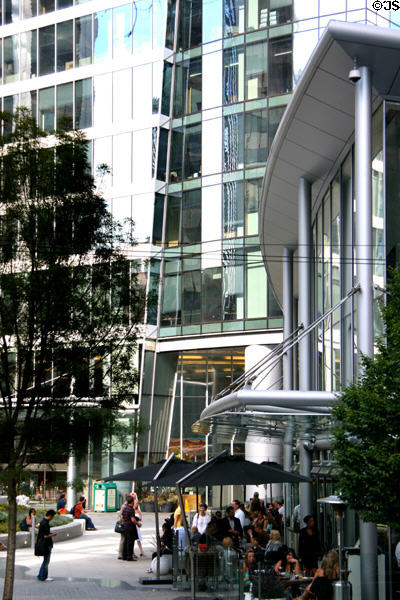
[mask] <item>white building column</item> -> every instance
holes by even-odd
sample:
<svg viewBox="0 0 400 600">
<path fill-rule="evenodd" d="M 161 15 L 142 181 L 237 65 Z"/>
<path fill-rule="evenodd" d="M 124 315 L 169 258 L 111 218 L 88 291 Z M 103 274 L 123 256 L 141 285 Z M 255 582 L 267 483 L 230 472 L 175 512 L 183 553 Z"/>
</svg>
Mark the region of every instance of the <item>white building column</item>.
<svg viewBox="0 0 400 600">
<path fill-rule="evenodd" d="M 74 455 L 70 455 L 68 459 L 67 468 L 67 499 L 66 497 L 67 503 L 67 510 L 71 509 L 75 504 L 75 492 L 72 485 L 76 477 L 76 463 Z"/>
<path fill-rule="evenodd" d="M 356 274 L 361 290 L 357 297 L 357 340 L 358 358 L 361 372 L 361 355 L 373 357 L 373 301 L 372 240 L 372 121 L 371 76 L 369 67 L 363 66 L 359 68 L 361 79 L 355 85 L 355 160 L 356 232 Z M 378 599 L 377 540 L 376 524 L 366 523 L 360 520 L 361 587 L 361 594 L 362 600 L 374 600 Z"/>
<path fill-rule="evenodd" d="M 245 459 L 258 463 L 265 461 L 273 461 L 282 464 L 282 439 L 277 436 L 267 436 L 249 432 L 245 444 Z M 267 375 L 263 374 L 255 379 L 252 385 L 253 389 L 280 389 L 281 385 L 282 371 L 280 362 L 273 367 Z M 272 348 L 260 345 L 253 345 L 245 348 L 245 371 L 247 371 L 264 358 L 271 352 Z M 254 486 L 246 485 L 246 492 L 247 500 L 253 496 L 254 491 L 259 491 L 260 498 L 269 500 L 271 492 L 270 485 L 267 491 L 261 486 Z M 282 484 L 272 484 L 272 493 L 273 497 L 282 498 Z"/>
</svg>

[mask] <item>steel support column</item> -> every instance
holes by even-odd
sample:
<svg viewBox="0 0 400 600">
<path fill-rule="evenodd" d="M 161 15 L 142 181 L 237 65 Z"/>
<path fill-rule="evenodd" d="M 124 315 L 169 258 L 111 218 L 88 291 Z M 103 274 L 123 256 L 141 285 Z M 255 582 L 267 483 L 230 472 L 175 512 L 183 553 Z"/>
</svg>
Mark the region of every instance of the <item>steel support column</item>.
<svg viewBox="0 0 400 600">
<path fill-rule="evenodd" d="M 311 223 L 311 185 L 305 178 L 300 178 L 298 196 L 299 200 L 298 227 L 298 264 L 299 298 L 298 306 L 299 316 L 299 321 L 306 329 L 311 323 L 311 258 L 312 246 Z M 311 346 L 311 339 L 308 334 L 299 343 L 299 387 L 301 391 L 312 391 Z M 312 458 L 310 449 L 307 419 L 305 419 L 302 433 L 300 437 L 300 474 L 309 477 L 311 472 Z M 301 511 L 301 517 L 312 513 L 312 483 L 301 483 L 299 487 Z"/>
<path fill-rule="evenodd" d="M 372 239 L 372 137 L 371 133 L 372 125 L 371 76 L 369 68 L 363 65 L 360 69 L 361 78 L 355 85 L 355 185 L 356 207 L 356 273 L 361 290 L 357 299 L 357 343 L 359 364 L 361 369 L 360 355 L 373 356 L 373 300 Z M 361 575 L 361 586 L 362 600 L 374 600 L 378 599 L 377 544 L 376 524 L 360 521 Z"/>
<path fill-rule="evenodd" d="M 288 339 L 293 331 L 293 251 L 288 248 L 284 248 L 283 275 L 283 315 L 284 319 L 283 334 L 283 339 Z M 289 390 L 293 389 L 293 350 L 291 347 L 283 357 L 283 385 L 284 389 Z"/>
</svg>

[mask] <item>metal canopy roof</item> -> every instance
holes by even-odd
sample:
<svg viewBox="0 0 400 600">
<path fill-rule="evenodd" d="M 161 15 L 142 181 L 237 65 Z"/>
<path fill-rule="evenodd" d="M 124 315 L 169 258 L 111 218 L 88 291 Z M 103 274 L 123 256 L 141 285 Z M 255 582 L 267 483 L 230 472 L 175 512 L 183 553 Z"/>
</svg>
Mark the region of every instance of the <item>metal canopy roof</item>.
<svg viewBox="0 0 400 600">
<path fill-rule="evenodd" d="M 398 31 L 359 24 L 331 21 L 314 51 L 303 73 L 284 114 L 272 145 L 267 164 L 263 187 L 259 218 L 260 241 L 265 264 L 278 300 L 282 305 L 282 259 L 284 246 L 297 249 L 298 198 L 298 179 L 303 176 L 312 183 L 312 199 L 313 205 L 329 179 L 340 155 L 347 151 L 354 134 L 354 84 L 348 80 L 348 74 L 353 66 L 353 59 L 357 56 L 358 66 L 370 66 L 372 71 L 373 105 L 379 101 L 379 96 L 400 96 L 400 35 Z"/>
</svg>

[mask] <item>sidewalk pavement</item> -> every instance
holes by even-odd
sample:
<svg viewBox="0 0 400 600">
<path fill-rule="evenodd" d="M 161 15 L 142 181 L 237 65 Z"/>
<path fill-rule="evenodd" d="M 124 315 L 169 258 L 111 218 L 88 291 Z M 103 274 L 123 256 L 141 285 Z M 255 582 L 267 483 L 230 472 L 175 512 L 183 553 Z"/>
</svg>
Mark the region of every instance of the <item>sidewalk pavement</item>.
<svg viewBox="0 0 400 600">
<path fill-rule="evenodd" d="M 138 581 L 140 577 L 152 577 L 146 573 L 151 563 L 151 555 L 155 548 L 155 525 L 154 514 L 143 512 L 143 525 L 141 529 L 145 556 L 134 562 L 118 560 L 119 535 L 114 532 L 114 526 L 117 519 L 117 513 L 89 513 L 98 531 L 87 532 L 81 537 L 55 544 L 53 548 L 49 569 L 49 576 L 55 579 L 51 582 L 39 582 L 36 578 L 42 559 L 34 556 L 32 549 L 24 548 L 16 552 L 15 600 L 43 600 L 49 598 L 60 600 L 79 600 L 83 599 L 102 600 L 117 600 L 131 598 L 138 600 L 168 600 L 187 595 L 173 590 L 171 586 L 166 585 L 152 586 L 143 586 Z M 5 566 L 5 554 L 3 551 L 0 555 L 0 592 Z M 139 556 L 139 549 L 135 543 L 135 553 Z"/>
</svg>

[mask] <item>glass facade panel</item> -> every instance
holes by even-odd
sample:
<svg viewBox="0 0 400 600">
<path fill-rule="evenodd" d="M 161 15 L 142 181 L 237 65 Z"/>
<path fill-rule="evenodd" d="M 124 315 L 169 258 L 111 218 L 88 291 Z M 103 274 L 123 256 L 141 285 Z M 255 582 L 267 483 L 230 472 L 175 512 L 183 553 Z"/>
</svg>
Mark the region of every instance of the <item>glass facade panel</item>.
<svg viewBox="0 0 400 600">
<path fill-rule="evenodd" d="M 205 322 L 221 321 L 222 317 L 222 277 L 221 268 L 217 267 L 215 268 L 211 268 L 203 270 L 202 293 L 202 321 Z"/>
<path fill-rule="evenodd" d="M 161 323 L 162 326 L 175 326 L 181 324 L 181 274 L 176 274 L 174 275 L 170 275 L 164 278 L 163 289 Z"/>
<path fill-rule="evenodd" d="M 37 30 L 26 32 L 21 32 L 20 37 L 21 75 L 21 79 L 29 79 L 37 76 Z"/>
<path fill-rule="evenodd" d="M 10 96 L 3 97 L 3 111 L 11 115 L 15 113 L 15 111 L 18 106 L 18 99 L 19 101 L 18 95 L 14 95 Z M 13 128 L 13 123 L 11 119 L 9 121 L 8 119 L 3 122 L 3 135 L 7 135 L 11 133 Z"/>
<path fill-rule="evenodd" d="M 267 27 L 268 23 L 268 4 L 267 0 L 247 0 L 246 4 L 246 8 L 247 16 L 246 14 L 247 31 L 257 30 L 258 29 Z"/>
<path fill-rule="evenodd" d="M 179 47 L 184 49 L 193 47 L 202 43 L 202 15 L 201 11 L 202 7 L 202 0 L 182 0 L 180 5 L 181 19 L 181 32 Z"/>
<path fill-rule="evenodd" d="M 46 75 L 54 72 L 55 68 L 55 29 L 53 24 L 52 26 L 44 27 L 39 29 L 39 75 Z"/>
<path fill-rule="evenodd" d="M 132 119 L 132 69 L 124 69 L 126 70 L 118 71 L 113 73 L 113 96 L 114 100 L 113 105 L 113 123 L 125 123 Z"/>
<path fill-rule="evenodd" d="M 243 251 L 232 249 L 224 249 L 223 256 L 223 319 L 227 321 L 243 319 L 244 315 L 244 286 Z"/>
<path fill-rule="evenodd" d="M 4 23 L 7 24 L 15 22 L 19 20 L 19 0 L 4 0 Z"/>
<path fill-rule="evenodd" d="M 200 177 L 201 173 L 201 124 L 197 125 L 185 126 L 184 139 L 184 155 L 185 159 L 184 166 L 184 178 Z"/>
<path fill-rule="evenodd" d="M 201 275 L 200 271 L 189 271 L 182 274 L 182 324 L 200 323 L 201 319 Z"/>
<path fill-rule="evenodd" d="M 9 83 L 17 81 L 19 76 L 18 44 L 18 35 L 12 35 L 4 38 L 3 46 L 4 68 L 4 83 Z"/>
<path fill-rule="evenodd" d="M 94 14 L 94 61 L 97 62 L 109 59 L 111 58 L 112 38 L 112 13 L 111 9 L 108 9 Z"/>
<path fill-rule="evenodd" d="M 264 180 L 256 178 L 245 182 L 245 235 L 258 235 L 258 215 L 259 201 L 261 196 L 262 182 Z"/>
<path fill-rule="evenodd" d="M 119 188 L 120 186 L 129 185 L 132 180 L 132 133 L 129 132 L 113 136 L 113 185 Z"/>
<path fill-rule="evenodd" d="M 245 95 L 246 99 L 252 99 L 266 96 L 268 92 L 267 79 L 267 42 L 258 42 L 256 43 L 247 45 L 246 50 L 245 90 Z"/>
<path fill-rule="evenodd" d="M 400 146 L 400 104 L 394 103 L 387 103 L 385 124 L 386 134 L 386 211 L 390 216 L 386 223 L 386 259 L 388 265 L 394 268 L 400 266 L 400 215 L 398 209 L 398 191 L 400 188 L 400 158 L 398 154 L 398 149 Z M 375 177 L 377 176 L 378 166 L 375 162 Z"/>
<path fill-rule="evenodd" d="M 131 54 L 132 50 L 132 35 L 133 31 L 132 26 L 132 8 L 130 4 L 127 4 L 113 9 L 113 54 L 114 58 Z"/>
<path fill-rule="evenodd" d="M 90 64 L 92 61 L 92 15 L 85 16 L 75 19 L 75 56 L 76 66 L 84 66 Z"/>
<path fill-rule="evenodd" d="M 54 98 L 54 87 L 50 87 L 39 90 L 39 116 L 38 114 L 39 121 L 39 125 L 43 130 L 48 131 L 54 131 L 54 119 L 55 115 Z"/>
<path fill-rule="evenodd" d="M 209 0 L 203 0 L 202 14 L 203 18 L 202 29 L 203 27 L 203 44 L 222 38 L 222 0 L 214 0 L 210 2 Z"/>
<path fill-rule="evenodd" d="M 234 47 L 224 50 L 224 103 L 228 104 L 241 101 L 244 99 L 244 51 L 242 46 Z"/>
<path fill-rule="evenodd" d="M 68 130 L 72 128 L 73 124 L 73 86 L 72 82 L 57 86 L 56 91 L 56 128 Z"/>
<path fill-rule="evenodd" d="M 182 217 L 182 244 L 188 244 L 199 243 L 201 240 L 201 189 L 197 189 L 188 192 L 184 192 L 183 196 Z"/>
<path fill-rule="evenodd" d="M 70 69 L 74 66 L 73 59 L 73 20 L 65 21 L 57 24 L 57 71 L 62 71 Z"/>
<path fill-rule="evenodd" d="M 270 8 L 269 25 L 272 26 L 278 25 L 282 25 L 291 21 L 292 19 L 292 0 L 270 0 Z"/>
<path fill-rule="evenodd" d="M 278 95 L 288 93 L 292 91 L 292 78 L 293 74 L 292 61 L 292 36 L 287 36 L 287 37 L 270 40 L 269 45 L 269 91 L 270 95 Z"/>
<path fill-rule="evenodd" d="M 223 222 L 224 237 L 228 239 L 238 237 L 242 237 L 244 234 L 244 195 L 243 191 L 244 185 L 242 181 L 235 181 L 224 184 Z"/>
<path fill-rule="evenodd" d="M 84 129 L 92 126 L 92 81 L 91 77 L 86 79 L 75 81 L 75 127 L 77 128 Z"/>
<path fill-rule="evenodd" d="M 167 201 L 167 211 L 166 230 L 165 239 L 167 247 L 175 247 L 181 244 L 181 194 L 169 194 Z"/>
<path fill-rule="evenodd" d="M 224 171 L 230 171 L 244 167 L 244 157 L 243 144 L 244 140 L 243 131 L 243 123 L 244 115 L 242 114 L 234 114 L 224 117 L 224 141 L 223 145 L 224 149 Z"/>
<path fill-rule="evenodd" d="M 104 75 L 98 76 L 93 79 L 93 92 L 94 126 L 97 126 L 111 124 L 112 120 L 112 95 L 110 91 L 112 88 L 112 73 Z"/>
<path fill-rule="evenodd" d="M 240 33 L 244 32 L 245 26 L 245 5 L 244 0 L 224 0 L 224 36 L 231 36 Z"/>
<path fill-rule="evenodd" d="M 255 166 L 257 165 L 264 166 L 267 158 L 268 146 L 268 130 L 267 109 L 245 113 L 245 162 L 246 166 L 251 165 Z"/>
<path fill-rule="evenodd" d="M 23 19 L 28 19 L 37 15 L 37 0 L 22 0 L 22 13 Z"/>
<path fill-rule="evenodd" d="M 38 0 L 39 15 L 40 14 L 45 14 L 49 12 L 51 12 L 55 10 L 55 4 L 54 0 Z"/>
<path fill-rule="evenodd" d="M 260 250 L 256 248 L 251 248 L 246 251 L 246 259 L 245 263 L 246 277 L 246 318 L 260 318 L 266 316 L 267 302 L 267 277 Z"/>
</svg>

